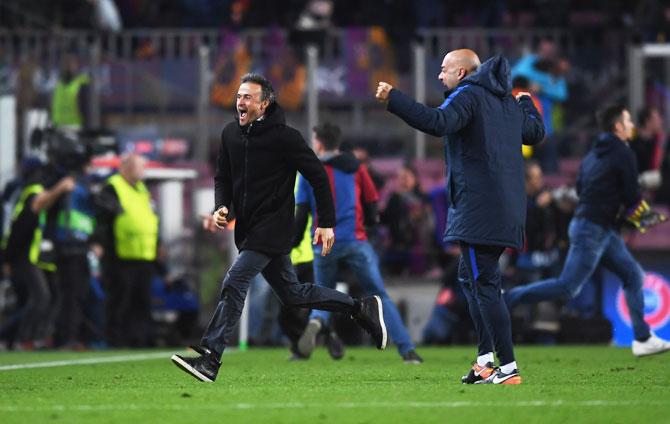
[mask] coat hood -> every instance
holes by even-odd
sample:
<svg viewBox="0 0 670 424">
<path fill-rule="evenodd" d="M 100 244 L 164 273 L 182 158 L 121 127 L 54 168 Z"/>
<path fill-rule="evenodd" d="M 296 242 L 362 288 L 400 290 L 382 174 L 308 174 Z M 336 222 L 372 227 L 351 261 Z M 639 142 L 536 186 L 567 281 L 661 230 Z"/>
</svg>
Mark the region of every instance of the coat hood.
<svg viewBox="0 0 670 424">
<path fill-rule="evenodd" d="M 324 164 L 329 165 L 345 173 L 351 174 L 356 172 L 360 165 L 360 163 L 353 154 L 346 152 L 332 155 L 325 155 L 319 158 Z"/>
<path fill-rule="evenodd" d="M 617 137 L 611 133 L 601 133 L 598 137 L 593 146 L 595 153 L 598 157 L 601 157 L 616 147 L 618 147 L 618 143 L 625 143 Z"/>
<path fill-rule="evenodd" d="M 501 97 L 512 94 L 512 83 L 509 62 L 504 57 L 497 55 L 480 65 L 477 71 L 464 79 L 459 85 L 468 84 L 475 84 L 484 87 L 495 95 Z"/>
</svg>

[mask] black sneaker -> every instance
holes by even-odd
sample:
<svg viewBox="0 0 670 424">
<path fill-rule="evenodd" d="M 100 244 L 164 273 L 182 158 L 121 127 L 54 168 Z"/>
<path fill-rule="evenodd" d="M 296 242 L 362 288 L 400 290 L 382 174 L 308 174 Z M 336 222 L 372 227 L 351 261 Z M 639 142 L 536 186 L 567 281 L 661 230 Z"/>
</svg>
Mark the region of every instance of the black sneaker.
<svg viewBox="0 0 670 424">
<path fill-rule="evenodd" d="M 288 361 L 293 362 L 295 362 L 304 361 L 308 359 L 308 357 L 302 355 L 298 352 L 291 352 L 291 354 L 288 359 Z"/>
<path fill-rule="evenodd" d="M 466 375 L 461 378 L 461 382 L 464 384 L 474 384 L 480 381 L 484 380 L 488 378 L 495 373 L 495 368 L 493 362 L 488 362 L 483 366 L 478 365 L 476 361 L 471 365 L 472 366 L 467 375 Z"/>
<path fill-rule="evenodd" d="M 415 350 L 411 350 L 401 356 L 405 364 L 414 364 L 418 365 L 423 363 L 423 359 Z"/>
<path fill-rule="evenodd" d="M 326 334 L 325 339 L 325 344 L 327 348 L 328 352 L 332 359 L 337 360 L 341 359 L 344 356 L 345 352 L 344 344 L 337 334 L 331 330 Z"/>
<path fill-rule="evenodd" d="M 181 369 L 200 381 L 207 382 L 214 382 L 217 376 L 221 363 L 210 354 L 192 358 L 183 357 L 175 354 L 171 358 L 172 362 Z M 205 351 L 209 352 L 209 350 L 205 348 Z"/>
<path fill-rule="evenodd" d="M 303 333 L 298 341 L 297 347 L 298 353 L 302 355 L 303 357 L 308 358 L 314 350 L 316 346 L 316 339 L 323 326 L 322 321 L 318 318 L 313 318 L 315 319 L 310 319 Z"/>
<path fill-rule="evenodd" d="M 384 322 L 382 302 L 380 296 L 374 295 L 358 300 L 360 307 L 358 312 L 353 315 L 353 317 L 362 328 L 371 335 L 378 349 L 381 350 L 385 349 L 388 339 L 386 326 Z"/>
</svg>

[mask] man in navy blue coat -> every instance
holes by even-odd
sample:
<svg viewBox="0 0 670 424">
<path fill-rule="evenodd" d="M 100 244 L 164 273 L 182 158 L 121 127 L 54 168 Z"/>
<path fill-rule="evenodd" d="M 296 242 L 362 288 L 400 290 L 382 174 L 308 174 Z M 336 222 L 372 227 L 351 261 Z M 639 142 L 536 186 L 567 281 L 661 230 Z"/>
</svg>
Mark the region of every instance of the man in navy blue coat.
<svg viewBox="0 0 670 424">
<path fill-rule="evenodd" d="M 469 309 L 478 337 L 478 357 L 468 374 L 462 378 L 462 383 L 520 384 L 521 380 L 514 357 L 509 314 L 501 294 L 501 275 L 497 261 L 506 247 L 518 248 L 522 247 L 526 207 L 523 160 L 521 152 L 521 144 L 533 145 L 544 138 L 544 125 L 528 93 L 520 93 L 515 100 L 511 93 L 512 87 L 508 61 L 497 55 L 481 65 L 477 55 L 471 50 L 464 49 L 449 52 L 443 60 L 439 78 L 449 91 L 446 100 L 436 109 L 417 102 L 385 82 L 380 82 L 376 94 L 377 99 L 387 103 L 387 109 L 415 128 L 432 135 L 444 137 L 447 169 L 447 193 L 450 204 L 444 241 L 460 243 L 462 253 L 459 266 L 459 277 L 469 304 Z M 494 348 L 501 367 L 493 368 L 493 352 Z"/>
<path fill-rule="evenodd" d="M 558 278 L 553 278 L 514 288 L 506 294 L 508 304 L 511 308 L 523 303 L 534 303 L 546 300 L 569 299 L 577 296 L 599 265 L 604 266 L 621 280 L 634 337 L 632 349 L 634 356 L 643 356 L 670 351 L 670 343 L 653 334 L 644 319 L 644 270 L 627 248 L 619 232 L 623 221 L 642 230 L 647 226 L 663 221 L 665 217 L 651 210 L 642 198 L 635 155 L 627 143 L 633 137 L 634 127 L 629 111 L 622 105 L 608 105 L 598 112 L 602 132 L 582 162 L 577 182 L 579 201 L 574 216 L 569 225 L 570 248 L 562 271 Z"/>
</svg>

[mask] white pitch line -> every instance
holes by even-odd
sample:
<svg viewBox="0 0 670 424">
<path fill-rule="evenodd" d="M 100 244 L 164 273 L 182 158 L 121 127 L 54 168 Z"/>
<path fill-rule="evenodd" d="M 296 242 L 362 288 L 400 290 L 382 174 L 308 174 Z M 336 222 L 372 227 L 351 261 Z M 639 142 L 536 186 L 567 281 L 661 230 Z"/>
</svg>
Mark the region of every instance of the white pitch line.
<svg viewBox="0 0 670 424">
<path fill-rule="evenodd" d="M 91 412 L 125 410 L 141 411 L 160 410 L 181 411 L 208 410 L 252 410 L 256 409 L 269 410 L 279 410 L 312 408 L 313 409 L 354 409 L 387 408 L 443 409 L 470 408 L 480 406 L 482 402 L 476 401 L 430 402 L 412 401 L 408 402 L 356 402 L 322 403 L 246 403 L 195 405 L 191 403 L 181 405 L 149 404 L 98 404 L 29 406 L 0 405 L 0 412 L 51 412 L 58 411 Z M 599 400 L 577 401 L 551 400 L 536 400 L 532 401 L 502 402 L 487 402 L 487 406 L 521 408 L 532 407 L 552 407 L 556 408 L 567 407 L 608 407 L 655 406 L 666 406 L 667 402 L 655 401 L 619 401 Z"/>
<path fill-rule="evenodd" d="M 169 352 L 164 352 L 139 354 L 134 354 L 118 356 L 111 356 L 95 357 L 79 359 L 31 363 L 6 365 L 0 366 L 0 371 L 7 371 L 24 369 L 57 367 L 66 366 L 95 364 L 121 362 L 140 361 L 158 359 L 169 359 L 172 354 L 185 351 L 173 352 Z"/>
</svg>

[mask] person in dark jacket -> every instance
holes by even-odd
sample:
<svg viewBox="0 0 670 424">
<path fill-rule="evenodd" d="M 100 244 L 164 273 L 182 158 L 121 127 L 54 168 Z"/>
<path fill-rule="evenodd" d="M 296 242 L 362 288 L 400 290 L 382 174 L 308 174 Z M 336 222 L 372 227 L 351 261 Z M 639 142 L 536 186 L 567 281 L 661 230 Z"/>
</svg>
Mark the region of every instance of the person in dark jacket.
<svg viewBox="0 0 670 424">
<path fill-rule="evenodd" d="M 544 125 L 527 92 L 518 94 L 516 100 L 511 94 L 512 86 L 508 61 L 498 55 L 480 65 L 479 57 L 471 50 L 463 49 L 449 52 L 443 60 L 439 78 L 450 91 L 445 101 L 437 108 L 431 108 L 416 102 L 384 81 L 379 83 L 376 98 L 387 103 L 387 109 L 417 129 L 435 136 L 444 136 L 447 171 L 447 189 L 449 204 L 445 242 L 459 242 L 461 249 L 459 275 L 478 337 L 478 357 L 468 375 L 462 378 L 462 383 L 520 384 L 521 380 L 514 357 L 509 314 L 501 295 L 502 281 L 498 260 L 505 247 L 518 248 L 522 246 L 526 207 L 523 160 L 521 150 L 522 143 L 530 145 L 540 142 L 544 136 Z M 493 346 L 501 365 L 496 371 L 493 367 Z"/>
<path fill-rule="evenodd" d="M 313 186 L 317 202 L 317 227 L 314 234 L 314 243 L 323 242 L 322 256 L 328 254 L 334 242 L 335 215 L 328 177 L 318 158 L 308 146 L 298 131 L 286 125 L 283 111 L 275 100 L 275 94 L 271 84 L 265 77 L 257 74 L 247 74 L 242 77 L 236 100 L 238 119 L 224 127 L 215 178 L 215 196 L 216 210 L 206 222 L 209 229 L 222 228 L 228 223 L 230 209 L 235 212 L 235 243 L 240 252 L 223 281 L 220 300 L 199 345 L 191 347 L 201 355 L 192 359 L 174 355 L 171 360 L 183 370 L 201 381 L 212 382 L 216 379 L 223 351 L 231 341 L 232 333 L 240 318 L 250 280 L 261 272 L 284 306 L 310 308 L 349 313 L 374 339 L 378 349 L 385 349 L 387 334 L 383 318 L 383 308 L 379 295 L 356 300 L 338 291 L 317 285 L 299 283 L 289 257 L 294 233 L 294 189 L 296 172 L 300 172 Z"/>
<path fill-rule="evenodd" d="M 417 353 L 397 308 L 386 292 L 379 267 L 379 260 L 368 239 L 365 227 L 376 224 L 379 220 L 377 209 L 378 194 L 371 177 L 364 166 L 351 154 L 340 152 L 340 131 L 338 127 L 326 123 L 314 128 L 313 145 L 331 180 L 336 214 L 336 240 L 332 253 L 326 257 L 320 257 L 315 251 L 314 266 L 314 274 L 318 282 L 326 287 L 334 288 L 337 282 L 338 267 L 345 264 L 352 270 L 366 293 L 377 295 L 381 298 L 384 305 L 385 320 L 388 324 L 390 334 L 404 362 L 410 364 L 419 364 L 424 361 Z M 309 321 L 298 343 L 298 350 L 305 357 L 309 357 L 315 347 L 317 334 L 329 323 L 330 313 L 323 311 L 312 311 Z M 303 234 L 306 223 L 306 215 L 311 208 L 313 214 L 316 204 L 315 191 L 305 178 L 300 177 L 296 197 L 298 207 L 296 215 L 297 226 L 296 234 Z"/>
<path fill-rule="evenodd" d="M 627 248 L 619 232 L 620 223 L 623 218 L 637 228 L 643 225 L 644 220 L 654 216 L 641 196 L 635 155 L 628 145 L 633 133 L 634 125 L 627 109 L 621 105 L 607 106 L 598 113 L 602 133 L 582 162 L 577 182 L 579 202 L 569 228 L 570 247 L 561 275 L 557 278 L 545 280 L 514 288 L 506 294 L 507 303 L 512 307 L 522 303 L 531 303 L 560 298 L 569 299 L 577 296 L 597 267 L 602 264 L 621 280 L 635 339 L 631 348 L 635 356 L 643 356 L 670 350 L 670 343 L 660 339 L 651 332 L 648 324 L 644 321 L 643 270 Z"/>
</svg>

